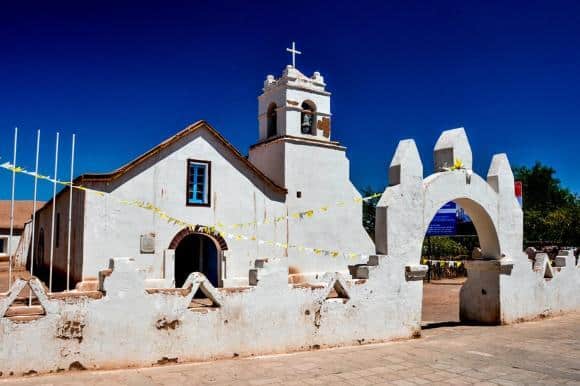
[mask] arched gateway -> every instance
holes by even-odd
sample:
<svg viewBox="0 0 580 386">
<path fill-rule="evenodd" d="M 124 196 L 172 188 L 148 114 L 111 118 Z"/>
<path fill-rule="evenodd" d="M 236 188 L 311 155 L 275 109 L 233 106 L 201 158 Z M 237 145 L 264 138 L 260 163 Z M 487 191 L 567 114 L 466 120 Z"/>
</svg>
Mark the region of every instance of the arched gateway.
<svg viewBox="0 0 580 386">
<path fill-rule="evenodd" d="M 204 274 L 215 288 L 222 286 L 222 271 L 221 264 L 223 251 L 228 249 L 226 241 L 219 234 L 200 232 L 199 228 L 193 229 L 189 228 L 185 228 L 178 233 L 172 240 L 168 248 L 175 251 L 174 264 L 174 278 L 176 287 L 181 287 L 189 275 L 193 272 L 199 272 Z"/>
<path fill-rule="evenodd" d="M 439 208 L 449 201 L 454 201 L 467 211 L 474 224 L 481 244 L 483 259 L 467 263 L 468 279 L 461 292 L 460 308 L 462 320 L 476 320 L 482 322 L 496 323 L 501 321 L 499 275 L 513 265 L 513 261 L 522 258 L 523 230 L 523 214 L 514 194 L 514 178 L 506 154 L 494 155 L 487 176 L 487 181 L 472 171 L 472 154 L 465 132 L 462 128 L 443 132 L 436 145 L 434 153 L 435 173 L 423 179 L 423 166 L 414 140 L 404 140 L 399 143 L 389 169 L 389 185 L 377 206 L 376 225 L 376 252 L 407 260 L 409 264 L 420 265 L 421 249 L 427 228 Z"/>
</svg>

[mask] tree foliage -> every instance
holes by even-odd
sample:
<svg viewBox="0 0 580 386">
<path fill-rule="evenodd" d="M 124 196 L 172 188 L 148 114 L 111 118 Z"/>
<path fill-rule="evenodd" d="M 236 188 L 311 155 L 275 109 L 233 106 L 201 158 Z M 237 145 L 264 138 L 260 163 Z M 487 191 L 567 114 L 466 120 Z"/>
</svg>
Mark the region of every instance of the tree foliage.
<svg viewBox="0 0 580 386">
<path fill-rule="evenodd" d="M 377 197 L 375 198 L 363 201 L 363 225 L 370 237 L 374 240 L 375 234 L 375 219 L 376 207 L 381 197 Z M 368 186 L 362 190 L 362 196 L 367 197 L 381 192 L 374 191 L 370 186 Z"/>
<path fill-rule="evenodd" d="M 560 180 L 555 177 L 556 170 L 537 161 L 532 168 L 524 167 L 514 167 L 514 175 L 515 179 L 522 182 L 523 190 L 524 236 L 527 244 L 556 244 L 562 246 L 575 246 L 580 245 L 580 198 L 562 186 Z"/>
<path fill-rule="evenodd" d="M 422 252 L 422 256 L 439 257 L 455 257 L 461 255 L 469 255 L 470 252 L 465 245 L 449 237 L 443 236 L 432 236 L 425 239 L 423 243 Z"/>
</svg>

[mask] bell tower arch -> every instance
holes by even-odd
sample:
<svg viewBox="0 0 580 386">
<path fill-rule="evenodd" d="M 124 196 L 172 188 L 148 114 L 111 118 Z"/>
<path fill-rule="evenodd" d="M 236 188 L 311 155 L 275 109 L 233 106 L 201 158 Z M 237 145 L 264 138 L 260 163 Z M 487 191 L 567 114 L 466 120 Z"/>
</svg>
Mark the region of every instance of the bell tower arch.
<svg viewBox="0 0 580 386">
<path fill-rule="evenodd" d="M 265 80 L 262 94 L 258 98 L 259 143 L 277 137 L 291 136 L 330 142 L 330 99 L 331 93 L 327 91 L 323 76 L 318 72 L 314 72 L 312 76 L 308 77 L 292 66 L 288 65 L 280 78 L 276 78 L 272 75 L 268 75 Z M 276 126 L 276 130 L 272 130 L 272 126 Z"/>
</svg>

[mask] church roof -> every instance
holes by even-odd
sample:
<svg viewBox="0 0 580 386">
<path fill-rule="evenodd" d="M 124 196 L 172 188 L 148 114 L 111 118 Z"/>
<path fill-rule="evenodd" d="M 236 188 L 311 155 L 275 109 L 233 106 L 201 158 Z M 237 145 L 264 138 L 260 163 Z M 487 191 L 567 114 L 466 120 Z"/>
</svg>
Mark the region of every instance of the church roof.
<svg viewBox="0 0 580 386">
<path fill-rule="evenodd" d="M 99 174 L 95 173 L 82 175 L 76 179 L 82 181 L 82 183 L 95 181 L 96 182 L 110 182 L 115 180 L 122 176 L 126 173 L 173 144 L 182 138 L 187 136 L 196 131 L 201 129 L 205 129 L 219 141 L 225 148 L 257 177 L 268 185 L 275 192 L 286 194 L 288 189 L 278 185 L 263 173 L 245 157 L 228 141 L 215 129 L 203 119 L 192 124 L 135 159 L 116 170 L 110 173 Z"/>
</svg>

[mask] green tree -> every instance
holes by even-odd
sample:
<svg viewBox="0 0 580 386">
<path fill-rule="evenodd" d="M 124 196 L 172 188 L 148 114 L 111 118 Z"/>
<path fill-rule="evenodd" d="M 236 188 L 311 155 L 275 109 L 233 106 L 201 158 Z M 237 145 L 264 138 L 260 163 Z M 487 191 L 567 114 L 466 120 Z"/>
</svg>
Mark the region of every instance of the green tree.
<svg viewBox="0 0 580 386">
<path fill-rule="evenodd" d="M 469 255 L 469 252 L 467 248 L 459 242 L 449 237 L 443 236 L 432 236 L 425 239 L 423 243 L 422 252 L 423 256 L 440 257 L 455 257 L 461 255 Z"/>
<path fill-rule="evenodd" d="M 363 225 L 370 237 L 374 240 L 375 234 L 375 225 L 376 211 L 376 207 L 381 197 L 377 197 L 363 201 Z M 361 193 L 363 197 L 368 197 L 376 194 L 381 192 L 374 190 L 369 186 L 363 188 Z"/>
<path fill-rule="evenodd" d="M 524 234 L 526 243 L 552 243 L 567 246 L 580 245 L 580 198 L 562 186 L 560 180 L 555 177 L 556 170 L 537 161 L 532 168 L 524 167 L 514 167 L 514 175 L 515 179 L 522 182 L 523 190 Z"/>
</svg>

